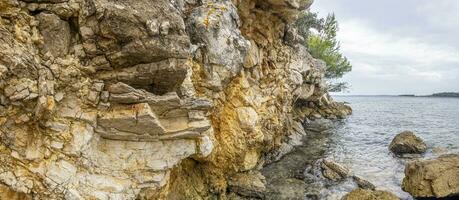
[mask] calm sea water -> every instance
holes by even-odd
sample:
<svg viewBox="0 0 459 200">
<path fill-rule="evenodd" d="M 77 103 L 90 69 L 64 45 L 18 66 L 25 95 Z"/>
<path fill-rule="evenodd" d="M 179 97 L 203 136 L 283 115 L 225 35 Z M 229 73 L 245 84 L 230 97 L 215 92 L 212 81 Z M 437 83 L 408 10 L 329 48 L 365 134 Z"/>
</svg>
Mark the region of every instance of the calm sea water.
<svg viewBox="0 0 459 200">
<path fill-rule="evenodd" d="M 354 174 L 361 176 L 376 185 L 378 189 L 389 190 L 403 199 L 412 199 L 409 195 L 401 190 L 401 183 L 404 176 L 404 165 L 411 159 L 402 159 L 393 156 L 388 149 L 389 144 L 396 134 L 405 130 L 413 131 L 427 143 L 429 151 L 422 158 L 429 158 L 438 156 L 432 152 L 432 147 L 441 147 L 447 149 L 449 153 L 459 153 L 459 98 L 402 97 L 380 96 L 335 96 L 334 100 L 349 102 L 353 109 L 353 115 L 338 125 L 331 136 L 331 143 L 326 155 L 350 168 Z M 341 185 L 331 189 L 330 199 L 337 199 L 353 187 Z"/>
</svg>

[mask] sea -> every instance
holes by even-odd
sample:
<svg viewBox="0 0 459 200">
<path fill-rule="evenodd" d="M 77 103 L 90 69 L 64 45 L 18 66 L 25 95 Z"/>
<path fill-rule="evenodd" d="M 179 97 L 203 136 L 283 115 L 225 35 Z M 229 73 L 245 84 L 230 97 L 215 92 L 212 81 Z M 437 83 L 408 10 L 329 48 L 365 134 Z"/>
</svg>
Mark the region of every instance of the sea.
<svg viewBox="0 0 459 200">
<path fill-rule="evenodd" d="M 400 188 L 404 175 L 405 164 L 416 159 L 430 159 L 446 153 L 459 153 L 459 98 L 382 96 L 334 96 L 334 100 L 348 103 L 353 109 L 353 114 L 346 119 L 336 123 L 329 136 L 329 141 L 323 157 L 328 157 L 346 166 L 355 174 L 373 183 L 378 189 L 390 191 L 405 200 L 414 199 Z M 392 154 L 388 148 L 391 141 L 397 134 L 406 130 L 413 131 L 418 136 L 424 140 L 428 147 L 428 151 L 418 157 L 400 158 Z M 343 195 L 352 190 L 356 185 L 348 184 L 340 184 L 330 187 L 323 199 L 340 199 Z"/>
</svg>

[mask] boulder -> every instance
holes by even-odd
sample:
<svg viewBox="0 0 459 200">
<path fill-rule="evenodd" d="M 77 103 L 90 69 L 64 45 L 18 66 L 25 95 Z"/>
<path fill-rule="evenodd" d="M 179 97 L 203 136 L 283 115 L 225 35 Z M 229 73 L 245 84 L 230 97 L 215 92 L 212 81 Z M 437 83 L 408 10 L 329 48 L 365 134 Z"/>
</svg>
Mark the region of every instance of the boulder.
<svg viewBox="0 0 459 200">
<path fill-rule="evenodd" d="M 455 196 L 459 198 L 459 154 L 446 154 L 448 155 L 443 155 L 435 159 L 411 162 L 406 165 L 405 172 L 405 177 L 402 184 L 402 189 L 415 197 L 431 197 L 438 198 Z"/>
<path fill-rule="evenodd" d="M 333 181 L 340 181 L 345 179 L 349 176 L 350 170 L 340 164 L 328 159 L 321 159 L 323 160 L 319 160 L 321 169 L 322 169 L 322 175 L 326 178 Z"/>
<path fill-rule="evenodd" d="M 398 155 L 405 154 L 416 154 L 423 153 L 427 150 L 427 145 L 424 143 L 422 139 L 416 136 L 413 132 L 409 131 L 405 131 L 403 132 L 398 134 L 392 141 L 389 147 L 390 150 L 394 153 Z"/>
<path fill-rule="evenodd" d="M 341 200 L 399 200 L 399 198 L 395 195 L 391 193 L 386 191 L 376 190 L 372 190 L 362 189 L 358 188 L 345 195 Z"/>
<path fill-rule="evenodd" d="M 252 173 L 239 173 L 234 175 L 229 179 L 228 183 L 230 191 L 231 191 L 238 194 L 239 195 L 247 197 L 262 198 L 264 197 L 264 192 L 266 191 L 265 182 L 266 184 L 265 177 L 259 172 L 256 172 Z"/>
</svg>

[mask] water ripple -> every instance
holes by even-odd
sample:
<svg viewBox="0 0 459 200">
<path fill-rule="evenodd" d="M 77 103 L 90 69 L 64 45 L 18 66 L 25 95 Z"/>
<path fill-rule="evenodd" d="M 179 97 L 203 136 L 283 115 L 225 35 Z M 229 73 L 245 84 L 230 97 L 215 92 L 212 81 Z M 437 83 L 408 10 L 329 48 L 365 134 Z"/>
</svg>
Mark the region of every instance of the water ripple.
<svg viewBox="0 0 459 200">
<path fill-rule="evenodd" d="M 388 145 L 396 134 L 405 130 L 413 131 L 427 142 L 429 150 L 424 157 L 434 157 L 431 151 L 432 147 L 444 147 L 451 153 L 459 153 L 459 108 L 459 98 L 383 97 L 335 97 L 336 100 L 350 102 L 354 112 L 344 123 L 339 124 L 333 134 L 330 148 L 326 154 L 345 164 L 356 174 L 366 178 L 380 189 L 388 190 L 396 194 L 403 199 L 412 199 L 408 194 L 401 190 L 400 185 L 404 176 L 403 172 L 405 163 L 410 160 L 396 158 L 388 151 Z M 349 186 L 342 186 L 346 188 L 335 188 L 337 193 L 344 194 L 342 190 L 349 190 Z"/>
</svg>

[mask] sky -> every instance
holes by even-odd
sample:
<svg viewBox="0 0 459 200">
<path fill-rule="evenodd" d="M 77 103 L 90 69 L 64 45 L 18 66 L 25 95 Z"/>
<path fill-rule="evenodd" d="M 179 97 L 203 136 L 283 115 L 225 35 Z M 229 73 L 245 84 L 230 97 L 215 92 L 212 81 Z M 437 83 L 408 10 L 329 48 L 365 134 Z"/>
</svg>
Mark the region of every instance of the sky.
<svg viewBox="0 0 459 200">
<path fill-rule="evenodd" d="M 459 0 L 353 0 L 316 0 L 310 10 L 324 17 L 329 13 L 334 12 L 338 20 L 340 29 L 337 37 L 341 44 L 341 51 L 351 62 L 354 70 L 344 76 L 341 81 L 348 82 L 351 86 L 346 95 L 387 95 L 410 94 L 422 95 L 440 92 L 459 92 Z"/>
</svg>

